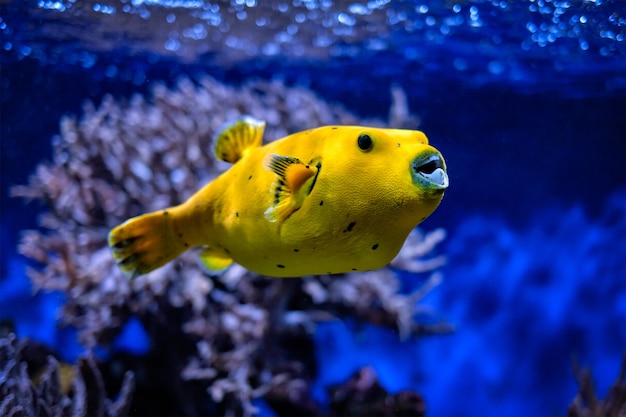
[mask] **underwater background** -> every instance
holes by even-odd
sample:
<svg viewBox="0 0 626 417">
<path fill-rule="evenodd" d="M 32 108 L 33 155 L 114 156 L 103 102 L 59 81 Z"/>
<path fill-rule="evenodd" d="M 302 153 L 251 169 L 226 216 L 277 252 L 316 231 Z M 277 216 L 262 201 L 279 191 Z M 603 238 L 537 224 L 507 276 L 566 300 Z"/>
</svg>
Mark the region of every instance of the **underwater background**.
<svg viewBox="0 0 626 417">
<path fill-rule="evenodd" d="M 41 228 L 38 217 L 48 206 L 12 196 L 14 187 L 28 183 L 38 164 L 53 160 L 53 138 L 61 132 L 60 119 L 93 114 L 83 103 L 127 102 L 139 95 L 150 101 L 156 87 L 179 89 L 181 80 L 199 84 L 206 75 L 217 85 L 237 88 L 255 82 L 303 89 L 366 120 L 394 120 L 389 109 L 404 101 L 412 116 L 403 120 L 424 131 L 446 159 L 451 182 L 440 208 L 419 227 L 427 233 L 443 227 L 447 234 L 435 251 L 447 261 L 437 268 L 444 280 L 419 301 L 428 322 L 445 322 L 455 328 L 451 333 L 402 338 L 396 330 L 351 319 L 321 321 L 314 326 L 312 356 L 316 369 L 309 396 L 323 407 L 329 403 L 327 387 L 345 382 L 358 370 L 369 366 L 388 393 L 410 390 L 422 395 L 428 416 L 525 416 L 564 415 L 579 389 L 572 363 L 591 369 L 597 395 L 603 399 L 618 376 L 626 346 L 626 7 L 624 1 L 495 1 L 423 1 L 239 0 L 212 2 L 199 0 L 0 0 L 1 277 L 0 282 L 0 319 L 18 335 L 47 345 L 63 361 L 73 364 L 84 351 L 74 326 L 58 326 L 72 292 L 44 290 L 34 293 L 25 268 L 39 265 L 17 252 L 23 230 Z M 132 317 L 119 325 L 100 360 L 123 351 L 141 359 L 155 346 L 145 323 Z M 409 293 L 427 282 L 428 275 L 397 271 L 404 292 Z M 258 403 L 260 416 L 281 414 L 269 404 Z M 311 127 L 294 125 L 285 128 L 289 133 Z"/>
</svg>

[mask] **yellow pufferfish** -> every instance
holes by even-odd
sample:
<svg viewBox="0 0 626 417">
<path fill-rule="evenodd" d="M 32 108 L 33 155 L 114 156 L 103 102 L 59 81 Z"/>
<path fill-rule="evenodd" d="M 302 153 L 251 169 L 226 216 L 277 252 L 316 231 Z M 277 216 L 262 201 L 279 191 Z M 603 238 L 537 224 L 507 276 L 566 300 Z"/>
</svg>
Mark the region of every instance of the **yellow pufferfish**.
<svg viewBox="0 0 626 417">
<path fill-rule="evenodd" d="M 109 244 L 114 258 L 123 271 L 134 276 L 147 273 L 169 262 L 191 247 L 202 246 L 199 260 L 210 273 L 222 271 L 234 261 L 253 272 L 273 277 L 295 277 L 372 270 L 384 266 L 396 256 L 410 231 L 434 211 L 449 184 L 443 156 L 428 143 L 427 137 L 421 131 L 353 126 L 326 126 L 300 132 L 261 146 L 265 123 L 248 116 L 242 116 L 224 127 L 215 138 L 215 154 L 219 159 L 232 163 L 231 167 L 180 205 L 135 217 L 116 227 L 109 233 Z"/>
</svg>

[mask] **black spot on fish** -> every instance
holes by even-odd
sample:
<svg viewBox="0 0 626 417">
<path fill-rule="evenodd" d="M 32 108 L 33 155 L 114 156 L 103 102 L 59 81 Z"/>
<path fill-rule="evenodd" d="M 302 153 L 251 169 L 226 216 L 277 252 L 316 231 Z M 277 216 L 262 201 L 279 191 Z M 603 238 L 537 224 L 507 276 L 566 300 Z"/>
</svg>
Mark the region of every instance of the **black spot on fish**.
<svg viewBox="0 0 626 417">
<path fill-rule="evenodd" d="M 237 211 L 236 213 L 236 217 L 238 218 L 239 217 L 239 213 Z"/>
<path fill-rule="evenodd" d="M 325 203 L 322 201 L 324 200 L 320 201 L 319 205 L 321 206 Z"/>
<path fill-rule="evenodd" d="M 336 127 L 332 127 L 332 130 L 336 130 L 338 128 Z"/>
<path fill-rule="evenodd" d="M 164 216 L 168 216 L 169 214 L 170 213 L 166 210 L 164 210 L 163 213 Z"/>
<path fill-rule="evenodd" d="M 399 143 L 397 143 L 397 147 L 400 147 L 402 145 Z"/>
<path fill-rule="evenodd" d="M 248 180 L 251 180 L 253 176 L 251 174 L 248 178 Z"/>
<path fill-rule="evenodd" d="M 311 167 L 308 165 L 305 166 L 307 170 L 308 169 Z"/>
<path fill-rule="evenodd" d="M 422 217 L 420 221 L 420 222 L 424 220 L 425 220 L 426 217 Z"/>
<path fill-rule="evenodd" d="M 357 269 L 355 268 L 350 269 L 353 271 L 357 271 Z"/>
<path fill-rule="evenodd" d="M 299 252 L 299 249 L 295 248 L 292 250 L 295 252 Z"/>
<path fill-rule="evenodd" d="M 379 246 L 379 244 L 375 244 L 372 246 L 372 250 L 376 250 Z"/>
<path fill-rule="evenodd" d="M 229 256 L 231 253 L 228 248 L 225 248 L 224 246 L 224 250 Z"/>
<path fill-rule="evenodd" d="M 183 234 L 179 232 L 178 235 L 179 238 L 182 238 L 183 236 Z"/>
<path fill-rule="evenodd" d="M 281 178 L 278 182 L 280 186 L 284 186 L 285 184 L 283 180 Z"/>
<path fill-rule="evenodd" d="M 221 159 L 223 160 L 227 160 L 227 155 L 226 153 L 222 153 L 221 155 Z"/>
<path fill-rule="evenodd" d="M 190 245 L 186 242 L 184 242 L 184 246 L 188 248 L 189 246 Z"/>
<path fill-rule="evenodd" d="M 285 268 L 285 266 L 281 264 L 280 264 L 275 265 L 279 268 Z"/>
<path fill-rule="evenodd" d="M 351 222 L 346 229 L 343 230 L 343 233 L 350 232 L 353 228 L 355 226 L 356 222 Z M 347 217 L 350 215 L 345 216 Z"/>
</svg>

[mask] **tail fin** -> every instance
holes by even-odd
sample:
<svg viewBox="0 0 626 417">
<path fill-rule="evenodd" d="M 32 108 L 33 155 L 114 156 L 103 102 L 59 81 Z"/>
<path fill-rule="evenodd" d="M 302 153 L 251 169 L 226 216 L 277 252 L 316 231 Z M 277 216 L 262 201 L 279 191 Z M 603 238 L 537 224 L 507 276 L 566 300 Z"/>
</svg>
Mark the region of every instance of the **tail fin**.
<svg viewBox="0 0 626 417">
<path fill-rule="evenodd" d="M 184 252 L 188 248 L 178 239 L 173 237 L 172 217 L 167 209 L 132 218 L 113 229 L 109 234 L 108 242 L 114 258 L 122 271 L 128 274 L 133 278 L 139 275 L 145 274 L 164 265 Z"/>
</svg>

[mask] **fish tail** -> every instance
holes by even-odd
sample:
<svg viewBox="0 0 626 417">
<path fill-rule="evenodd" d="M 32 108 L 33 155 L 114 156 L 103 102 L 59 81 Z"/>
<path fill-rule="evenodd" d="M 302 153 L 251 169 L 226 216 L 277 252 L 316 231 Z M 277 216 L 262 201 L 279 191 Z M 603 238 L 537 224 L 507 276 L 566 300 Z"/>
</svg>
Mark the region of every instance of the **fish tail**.
<svg viewBox="0 0 626 417">
<path fill-rule="evenodd" d="M 189 248 L 189 244 L 184 241 L 181 233 L 176 233 L 175 226 L 173 208 L 145 214 L 128 220 L 110 231 L 108 241 L 113 257 L 122 271 L 128 274 L 133 278 L 139 275 L 145 274 L 162 266 L 180 255 Z"/>
</svg>

